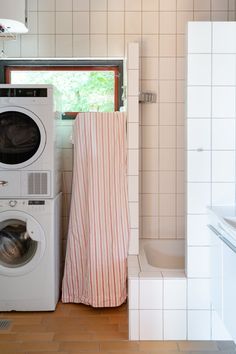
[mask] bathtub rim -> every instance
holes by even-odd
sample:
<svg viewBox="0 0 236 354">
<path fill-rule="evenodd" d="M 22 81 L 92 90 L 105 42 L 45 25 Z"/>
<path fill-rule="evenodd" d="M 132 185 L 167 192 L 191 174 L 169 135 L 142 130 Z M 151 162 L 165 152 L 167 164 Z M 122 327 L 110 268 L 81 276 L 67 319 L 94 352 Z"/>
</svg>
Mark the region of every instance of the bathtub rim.
<svg viewBox="0 0 236 354">
<path fill-rule="evenodd" d="M 164 268 L 160 268 L 152 266 L 148 263 L 145 252 L 143 246 L 145 243 L 158 241 L 167 241 L 182 242 L 184 247 L 185 241 L 186 240 L 178 239 L 180 240 L 176 239 L 175 240 L 171 239 L 157 239 L 147 238 L 143 238 L 139 240 L 139 253 L 137 256 L 138 261 L 139 265 L 139 277 L 148 278 L 161 278 L 165 277 L 172 278 L 181 278 L 186 277 L 185 266 L 186 268 L 186 258 L 185 260 L 185 264 L 184 268 L 178 269 Z"/>
</svg>

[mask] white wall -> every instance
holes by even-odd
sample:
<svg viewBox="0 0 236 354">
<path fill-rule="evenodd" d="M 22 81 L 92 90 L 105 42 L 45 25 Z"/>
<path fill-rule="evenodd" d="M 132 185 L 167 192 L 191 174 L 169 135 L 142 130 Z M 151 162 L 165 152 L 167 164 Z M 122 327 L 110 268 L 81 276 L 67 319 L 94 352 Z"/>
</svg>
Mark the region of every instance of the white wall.
<svg viewBox="0 0 236 354">
<path fill-rule="evenodd" d="M 236 140 L 236 35 L 236 22 L 213 22 L 197 23 L 191 22 L 188 27 L 188 69 L 187 92 L 187 144 L 186 148 L 187 160 L 187 257 L 186 272 L 188 279 L 188 307 L 192 312 L 189 316 L 189 331 L 192 335 L 190 339 L 209 339 L 211 331 L 210 318 L 211 309 L 210 292 L 210 285 L 211 269 L 210 265 L 211 247 L 210 236 L 207 226 L 209 222 L 207 218 L 207 206 L 216 205 L 222 206 L 235 204 L 235 192 L 236 170 L 235 162 Z M 198 309 L 198 317 L 195 316 Z"/>
<path fill-rule="evenodd" d="M 184 238 L 184 232 L 184 122 L 185 78 L 185 45 L 186 23 L 190 20 L 204 21 L 209 20 L 231 20 L 235 18 L 235 0 L 89 0 L 29 0 L 30 6 L 30 34 L 20 36 L 16 41 L 8 41 L 3 44 L 5 53 L 8 57 L 51 58 L 58 57 L 69 58 L 73 57 L 90 58 L 125 57 L 126 42 L 138 41 L 141 45 L 141 84 L 142 90 L 150 90 L 157 93 L 158 100 L 156 104 L 142 104 L 141 134 L 142 142 L 142 161 L 140 165 L 140 170 L 142 181 L 140 192 L 141 207 L 140 212 L 142 224 L 141 236 L 157 238 Z M 67 140 L 70 127 L 61 128 L 63 152 L 64 186 L 66 205 L 69 206 L 72 161 L 71 148 Z M 65 231 L 67 223 L 68 208 L 64 207 Z"/>
</svg>

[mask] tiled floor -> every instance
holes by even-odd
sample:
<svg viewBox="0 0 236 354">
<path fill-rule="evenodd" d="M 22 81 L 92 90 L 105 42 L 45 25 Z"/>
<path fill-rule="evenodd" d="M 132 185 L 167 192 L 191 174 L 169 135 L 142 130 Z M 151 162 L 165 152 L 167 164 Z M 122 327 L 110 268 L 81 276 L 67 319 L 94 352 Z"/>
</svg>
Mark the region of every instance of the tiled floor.
<svg viewBox="0 0 236 354">
<path fill-rule="evenodd" d="M 131 342 L 127 341 L 128 335 L 128 329 L 127 310 L 126 305 L 113 309 L 95 309 L 83 305 L 69 304 L 63 304 L 59 303 L 55 312 L 23 313 L 0 313 L 0 319 L 10 319 L 12 322 L 9 329 L 0 331 L 0 354 L 18 353 L 25 354 L 50 354 L 54 353 L 67 354 L 93 354 L 97 353 L 110 354 L 112 353 L 133 354 L 141 353 L 146 354 L 175 354 L 180 353 L 185 354 L 189 353 L 194 354 L 236 354 L 236 348 L 233 342 L 211 342 L 175 341 L 157 342 L 153 341 Z"/>
</svg>

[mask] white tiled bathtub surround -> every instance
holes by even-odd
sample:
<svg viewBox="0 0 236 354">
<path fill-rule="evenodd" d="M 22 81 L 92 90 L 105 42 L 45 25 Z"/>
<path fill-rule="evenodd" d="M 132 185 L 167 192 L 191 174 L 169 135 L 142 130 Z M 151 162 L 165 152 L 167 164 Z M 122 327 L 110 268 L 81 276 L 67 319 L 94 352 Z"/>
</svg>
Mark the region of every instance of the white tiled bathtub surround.
<svg viewBox="0 0 236 354">
<path fill-rule="evenodd" d="M 216 38 L 215 32 L 219 32 L 221 26 L 223 31 L 235 39 L 236 31 L 235 24 L 227 23 L 202 23 L 189 23 L 188 53 L 189 61 L 188 69 L 187 138 L 186 154 L 187 158 L 187 208 L 186 279 L 184 271 L 181 275 L 176 270 L 164 271 L 149 265 L 145 269 L 145 264 L 152 263 L 151 259 L 144 262 L 141 257 L 146 257 L 141 245 L 140 254 L 135 262 L 136 266 L 129 275 L 129 295 L 131 299 L 135 297 L 134 293 L 138 291 L 138 298 L 135 303 L 136 319 L 135 330 L 130 331 L 130 339 L 151 340 L 167 339 L 172 340 L 182 339 L 197 340 L 226 339 L 230 338 L 221 321 L 212 307 L 210 284 L 211 271 L 210 264 L 210 238 L 207 229 L 206 207 L 216 202 L 220 205 L 225 205 L 230 201 L 235 204 L 235 107 L 236 103 L 235 86 L 235 81 L 226 77 L 223 82 L 223 73 L 218 73 L 212 66 L 221 64 L 221 71 L 225 71 L 221 61 L 226 58 L 225 67 L 234 61 L 234 68 L 232 72 L 236 72 L 236 51 L 232 40 L 228 38 L 225 51 Z M 169 192 L 160 195 L 159 210 L 159 215 L 168 217 L 168 221 L 171 225 L 170 216 L 174 216 L 173 199 Z M 147 222 L 142 225 L 148 229 L 152 217 Z M 159 173 L 159 186 L 163 174 Z M 203 63 L 208 69 L 204 74 Z M 162 190 L 166 190 L 166 186 L 163 182 Z M 156 233 L 150 229 L 154 238 Z M 231 57 L 225 57 L 229 52 Z M 168 140 L 163 144 L 169 144 Z"/>
<path fill-rule="evenodd" d="M 157 247 L 164 248 L 159 242 L 165 242 L 164 240 L 140 239 L 140 255 L 130 255 L 128 259 L 129 319 L 129 340 L 136 340 L 226 340 L 231 339 L 223 324 L 212 309 L 211 303 L 209 273 L 205 279 L 205 267 L 199 270 L 196 277 L 186 277 L 183 269 L 154 267 L 152 251 L 147 245 L 152 245 L 155 241 Z M 172 249 L 177 249 L 180 245 L 182 248 L 182 240 L 176 241 Z M 205 251 L 208 247 L 202 247 L 198 255 Z M 169 250 L 165 255 L 165 259 L 170 252 L 170 247 Z M 198 247 L 191 248 L 199 251 Z"/>
<path fill-rule="evenodd" d="M 157 340 L 186 339 L 187 333 L 186 329 L 187 321 L 187 307 L 186 303 L 187 283 L 183 270 L 178 272 L 174 271 L 154 268 L 148 264 L 147 260 L 141 259 L 146 256 L 142 248 L 148 240 L 145 239 L 141 245 L 140 256 L 129 256 L 128 268 L 129 270 L 129 340 Z M 139 267 L 142 263 L 142 268 Z"/>
</svg>

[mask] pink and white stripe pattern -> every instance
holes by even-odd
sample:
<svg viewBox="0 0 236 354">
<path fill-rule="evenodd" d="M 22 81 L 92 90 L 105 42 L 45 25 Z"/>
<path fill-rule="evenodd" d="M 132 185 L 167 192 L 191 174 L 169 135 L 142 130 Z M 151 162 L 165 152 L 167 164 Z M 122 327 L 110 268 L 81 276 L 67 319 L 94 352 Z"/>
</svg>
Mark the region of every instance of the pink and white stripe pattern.
<svg viewBox="0 0 236 354">
<path fill-rule="evenodd" d="M 127 259 L 129 235 L 128 201 L 127 190 L 127 177 L 126 173 L 127 161 L 126 134 L 126 114 L 121 112 L 103 113 L 92 112 L 94 113 L 80 113 L 75 120 L 74 129 L 74 162 L 72 196 L 65 266 L 62 290 L 62 301 L 88 304 L 97 307 L 106 307 L 119 306 L 125 301 L 127 294 L 126 286 L 127 268 Z"/>
</svg>

